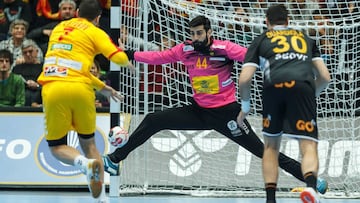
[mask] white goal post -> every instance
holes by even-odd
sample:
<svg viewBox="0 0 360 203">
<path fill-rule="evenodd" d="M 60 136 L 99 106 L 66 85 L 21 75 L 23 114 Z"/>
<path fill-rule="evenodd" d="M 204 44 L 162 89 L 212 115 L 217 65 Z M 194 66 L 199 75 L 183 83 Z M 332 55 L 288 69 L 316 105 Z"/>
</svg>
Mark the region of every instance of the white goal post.
<svg viewBox="0 0 360 203">
<path fill-rule="evenodd" d="M 319 4 L 311 0 L 299 4 L 294 0 L 290 0 L 286 5 L 290 11 L 290 26 L 303 30 L 317 40 L 324 59 L 330 70 L 332 79 L 329 86 L 318 99 L 319 153 L 320 163 L 319 176 L 328 180 L 330 191 L 324 196 L 329 197 L 335 196 L 352 198 L 360 196 L 360 134 L 359 130 L 360 82 L 360 15 L 357 1 L 332 5 Z M 176 193 L 209 196 L 213 195 L 264 196 L 261 168 L 261 160 L 221 135 L 213 131 L 162 131 L 155 135 L 143 145 L 131 153 L 123 162 L 120 177 L 111 176 L 110 195 L 158 193 Z M 180 43 L 190 38 L 187 22 L 197 15 L 204 15 L 211 20 L 214 38 L 228 40 L 247 47 L 265 28 L 264 20 L 266 8 L 271 3 L 252 3 L 259 1 L 202 0 L 192 1 L 170 0 L 133 0 L 131 4 L 111 8 L 111 28 L 121 28 L 121 36 L 127 48 L 138 50 L 158 50 L 167 49 L 173 46 L 169 42 Z M 119 109 L 131 115 L 130 134 L 147 113 L 189 103 L 191 92 L 186 71 L 181 63 L 153 66 L 136 63 L 137 70 L 135 74 L 120 68 L 120 90 L 127 97 Z M 253 111 L 249 119 L 261 139 L 261 123 L 260 115 L 261 109 L 260 94 L 262 82 L 260 72 L 253 83 L 252 106 Z M 288 189 L 305 185 L 281 170 L 280 170 L 279 187 L 284 196 L 291 196 Z M 298 145 L 296 140 L 284 139 L 280 151 L 295 159 L 300 160 Z M 241 70 L 241 64 L 236 63 L 234 69 L 234 81 Z M 111 70 L 119 70 L 115 65 L 111 63 Z M 336 5 L 340 8 L 331 8 Z M 340 6 L 346 6 L 347 10 Z"/>
</svg>

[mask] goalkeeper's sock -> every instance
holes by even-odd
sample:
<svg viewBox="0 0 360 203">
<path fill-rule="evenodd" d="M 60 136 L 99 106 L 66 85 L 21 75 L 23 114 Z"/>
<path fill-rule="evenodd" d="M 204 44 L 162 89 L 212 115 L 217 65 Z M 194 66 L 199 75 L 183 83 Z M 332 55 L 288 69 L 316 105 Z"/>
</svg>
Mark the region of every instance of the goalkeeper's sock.
<svg viewBox="0 0 360 203">
<path fill-rule="evenodd" d="M 311 187 L 312 188 L 316 191 L 317 191 L 317 186 L 316 188 L 317 182 L 317 177 L 315 176 L 313 172 L 308 172 L 304 174 L 304 179 L 307 186 L 307 187 Z"/>
<path fill-rule="evenodd" d="M 276 183 L 265 183 L 266 197 L 266 203 L 276 203 L 275 196 L 276 189 L 277 185 Z"/>
</svg>

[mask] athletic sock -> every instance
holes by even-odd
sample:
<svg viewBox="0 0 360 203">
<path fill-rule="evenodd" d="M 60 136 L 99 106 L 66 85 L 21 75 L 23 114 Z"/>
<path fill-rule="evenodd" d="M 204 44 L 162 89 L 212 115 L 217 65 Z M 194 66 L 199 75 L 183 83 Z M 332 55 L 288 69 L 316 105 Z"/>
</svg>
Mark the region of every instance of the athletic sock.
<svg viewBox="0 0 360 203">
<path fill-rule="evenodd" d="M 276 189 L 277 185 L 276 183 L 265 183 L 266 197 L 266 203 L 276 203 L 275 196 Z"/>
<path fill-rule="evenodd" d="M 317 183 L 317 178 L 314 174 L 313 172 L 308 172 L 304 174 L 304 179 L 307 186 L 307 187 L 311 187 L 312 188 L 316 191 L 317 191 L 316 187 Z"/>
<path fill-rule="evenodd" d="M 74 160 L 74 166 L 78 167 L 83 173 L 86 173 L 88 161 L 88 159 L 82 155 L 77 156 Z"/>
</svg>

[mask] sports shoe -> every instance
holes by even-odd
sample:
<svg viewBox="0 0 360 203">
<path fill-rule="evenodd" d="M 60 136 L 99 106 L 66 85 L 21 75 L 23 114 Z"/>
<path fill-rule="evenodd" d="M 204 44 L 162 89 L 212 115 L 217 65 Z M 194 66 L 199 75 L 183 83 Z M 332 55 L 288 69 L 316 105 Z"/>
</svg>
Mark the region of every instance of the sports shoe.
<svg viewBox="0 0 360 203">
<path fill-rule="evenodd" d="M 301 192 L 300 197 L 303 203 L 320 203 L 320 201 L 318 195 L 315 191 L 314 189 L 309 187 L 310 188 L 305 188 L 304 191 Z"/>
<path fill-rule="evenodd" d="M 317 189 L 319 193 L 324 194 L 325 194 L 328 189 L 328 184 L 326 180 L 321 178 L 318 178 L 317 181 Z"/>
<path fill-rule="evenodd" d="M 318 178 L 317 181 L 317 191 L 322 194 L 325 194 L 327 192 L 328 188 L 328 184 L 326 180 L 321 178 Z M 296 187 L 292 189 L 291 192 L 300 192 L 304 191 L 305 187 Z"/>
<path fill-rule="evenodd" d="M 94 203 L 108 203 L 109 202 L 108 198 L 98 198 L 100 199 L 95 199 Z"/>
<path fill-rule="evenodd" d="M 118 176 L 119 174 L 119 164 L 117 163 L 112 162 L 108 156 L 109 155 L 103 155 L 102 158 L 104 165 L 104 170 L 110 174 L 110 175 L 114 176 Z"/>
<path fill-rule="evenodd" d="M 94 198 L 98 198 L 100 196 L 102 189 L 102 183 L 100 179 L 100 172 L 101 164 L 98 160 L 94 159 L 89 159 L 88 164 L 86 169 L 86 173 L 88 184 L 89 189 L 92 194 L 92 195 Z"/>
</svg>

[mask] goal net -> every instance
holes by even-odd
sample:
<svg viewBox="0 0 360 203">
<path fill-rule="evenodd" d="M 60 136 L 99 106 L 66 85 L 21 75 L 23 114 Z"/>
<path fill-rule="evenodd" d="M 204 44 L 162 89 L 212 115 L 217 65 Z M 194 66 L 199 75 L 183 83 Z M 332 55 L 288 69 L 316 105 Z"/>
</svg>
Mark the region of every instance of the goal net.
<svg viewBox="0 0 360 203">
<path fill-rule="evenodd" d="M 320 48 L 323 57 L 330 70 L 332 79 L 330 84 L 318 99 L 319 153 L 320 165 L 319 176 L 328 180 L 330 190 L 326 196 L 358 197 L 360 190 L 360 141 L 358 112 L 360 103 L 359 99 L 360 72 L 359 43 L 360 19 L 359 8 L 356 1 L 332 5 L 308 0 L 304 3 L 294 0 L 286 4 L 290 11 L 290 26 L 303 30 L 315 39 Z M 263 183 L 260 160 L 241 147 L 214 131 L 178 131 L 171 130 L 160 132 L 130 154 L 122 164 L 121 176 L 112 179 L 110 187 L 120 189 L 120 194 L 144 193 L 177 193 L 208 196 L 215 195 L 264 196 Z M 264 23 L 265 11 L 269 4 L 264 1 L 249 1 L 202 0 L 184 1 L 176 0 L 138 1 L 124 1 L 120 8 L 111 10 L 118 12 L 121 37 L 127 48 L 138 50 L 163 50 L 190 38 L 187 22 L 197 15 L 204 15 L 211 20 L 214 38 L 232 41 L 246 47 L 266 28 Z M 127 96 L 120 109 L 132 115 L 129 129 L 130 133 L 135 129 L 147 113 L 188 104 L 192 94 L 186 71 L 181 63 L 168 64 L 157 66 L 135 63 L 137 68 L 135 74 L 121 68 L 120 77 L 120 90 Z M 261 139 L 261 132 L 261 73 L 257 73 L 252 86 L 252 113 L 248 118 Z M 291 195 L 288 189 L 305 185 L 280 169 L 279 190 L 284 192 L 285 197 Z M 281 151 L 291 157 L 300 161 L 299 147 L 296 140 L 284 139 L 282 144 Z M 235 81 L 241 69 L 241 63 L 235 63 L 233 74 Z"/>
</svg>

